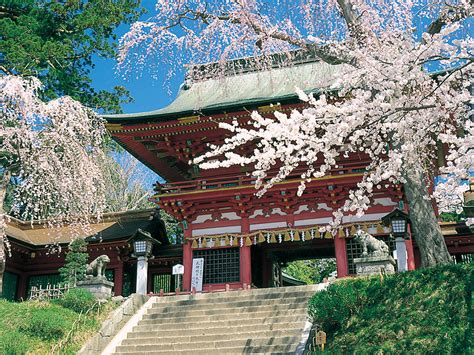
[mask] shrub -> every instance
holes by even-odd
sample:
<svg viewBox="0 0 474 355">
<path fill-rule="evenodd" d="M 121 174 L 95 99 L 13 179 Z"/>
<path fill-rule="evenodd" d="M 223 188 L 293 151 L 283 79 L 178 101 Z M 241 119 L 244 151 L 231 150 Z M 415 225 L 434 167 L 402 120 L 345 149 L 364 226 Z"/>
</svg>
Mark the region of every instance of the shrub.
<svg viewBox="0 0 474 355">
<path fill-rule="evenodd" d="M 57 307 L 51 308 L 39 308 L 30 314 L 28 320 L 20 325 L 19 330 L 24 333 L 33 336 L 46 340 L 56 340 L 62 337 L 66 331 L 70 329 L 72 325 L 71 321 L 61 313 Z"/>
<path fill-rule="evenodd" d="M 358 279 L 352 280 L 343 280 L 330 285 L 326 291 L 317 293 L 310 299 L 308 307 L 311 320 L 320 326 L 327 332 L 333 333 L 337 331 L 355 314 L 367 303 L 366 286 L 366 280 Z"/>
<path fill-rule="evenodd" d="M 56 302 L 62 306 L 62 307 L 70 309 L 78 313 L 84 313 L 91 309 L 93 309 L 97 303 L 95 298 L 92 293 L 86 290 L 77 288 L 69 290 L 63 297 Z"/>
<path fill-rule="evenodd" d="M 472 302 L 474 263 L 464 265 L 449 265 L 386 276 L 382 281 L 379 276 L 368 278 L 360 278 L 340 281 L 329 286 L 327 290 L 314 295 L 309 304 L 309 316 L 328 333 L 328 341 L 329 351 L 333 353 L 350 353 L 371 354 L 378 353 L 469 354 L 472 349 Z"/>
</svg>

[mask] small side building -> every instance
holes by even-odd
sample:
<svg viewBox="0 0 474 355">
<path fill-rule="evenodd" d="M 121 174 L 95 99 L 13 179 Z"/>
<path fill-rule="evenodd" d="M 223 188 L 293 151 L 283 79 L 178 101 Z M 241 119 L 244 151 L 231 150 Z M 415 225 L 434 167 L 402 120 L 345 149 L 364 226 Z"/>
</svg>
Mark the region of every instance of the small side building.
<svg viewBox="0 0 474 355">
<path fill-rule="evenodd" d="M 10 252 L 7 256 L 4 283 L 3 297 L 12 300 L 27 300 L 32 286 L 43 287 L 57 284 L 61 281 L 58 269 L 64 265 L 65 254 L 68 250 L 68 245 L 71 240 L 77 237 L 85 238 L 88 243 L 88 251 L 91 261 L 97 257 L 106 254 L 110 259 L 106 273 L 107 278 L 115 283 L 113 294 L 126 296 L 135 292 L 136 272 L 136 258 L 131 257 L 132 247 L 129 241 L 138 229 L 147 230 L 160 244 L 155 245 L 153 252 L 154 258 L 149 261 L 148 278 L 148 291 L 158 293 L 160 289 L 170 291 L 175 289 L 171 272 L 172 266 L 182 262 L 182 245 L 171 245 L 168 240 L 164 224 L 161 220 L 153 218 L 155 209 L 144 210 L 105 214 L 101 222 L 90 224 L 90 232 L 86 235 L 78 235 L 78 230 L 69 226 L 53 229 L 45 227 L 44 223 L 21 221 L 10 217 L 6 229 L 7 238 L 10 244 Z"/>
</svg>

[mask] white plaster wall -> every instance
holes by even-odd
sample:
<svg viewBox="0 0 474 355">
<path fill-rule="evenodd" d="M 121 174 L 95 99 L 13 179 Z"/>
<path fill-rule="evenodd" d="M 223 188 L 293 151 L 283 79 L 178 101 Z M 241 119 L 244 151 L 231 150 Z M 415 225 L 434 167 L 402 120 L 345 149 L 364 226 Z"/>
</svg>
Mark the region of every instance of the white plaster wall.
<svg viewBox="0 0 474 355">
<path fill-rule="evenodd" d="M 296 226 L 318 225 L 329 223 L 332 219 L 331 217 L 325 217 L 323 218 L 306 219 L 302 220 L 296 220 L 294 224 Z"/>
<path fill-rule="evenodd" d="M 388 213 L 373 213 L 371 214 L 366 214 L 360 217 L 354 216 L 344 216 L 343 219 L 343 223 L 353 223 L 369 221 L 377 221 L 382 220 L 380 219 Z"/>
<path fill-rule="evenodd" d="M 194 224 L 198 224 L 203 223 L 209 220 L 211 220 L 211 214 L 207 214 L 205 215 L 201 215 L 197 216 L 197 218 L 191 223 Z"/>
<path fill-rule="evenodd" d="M 241 218 L 242 217 L 238 216 L 236 212 L 225 212 L 227 213 L 222 213 L 222 217 L 223 219 L 232 220 L 240 220 Z"/>
<path fill-rule="evenodd" d="M 391 206 L 396 206 L 397 204 L 397 203 L 393 201 L 389 198 L 375 198 L 374 201 L 374 205 Z"/>
<path fill-rule="evenodd" d="M 193 236 L 214 235 L 226 233 L 240 233 L 241 231 L 241 226 L 230 226 L 226 227 L 220 227 L 212 228 L 198 229 L 192 230 L 192 236 Z"/>
<path fill-rule="evenodd" d="M 287 223 L 284 221 L 282 222 L 263 223 L 255 224 L 251 224 L 250 227 L 250 231 L 258 230 L 263 229 L 284 228 L 288 227 L 287 226 Z"/>
</svg>

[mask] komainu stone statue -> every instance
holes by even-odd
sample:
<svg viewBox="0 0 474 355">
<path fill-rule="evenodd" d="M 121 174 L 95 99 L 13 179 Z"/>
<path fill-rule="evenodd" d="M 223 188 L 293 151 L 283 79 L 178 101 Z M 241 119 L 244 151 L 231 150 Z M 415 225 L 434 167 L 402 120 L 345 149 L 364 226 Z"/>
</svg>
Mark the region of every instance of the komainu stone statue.
<svg viewBox="0 0 474 355">
<path fill-rule="evenodd" d="M 86 279 L 89 280 L 94 278 L 99 279 L 106 279 L 105 272 L 107 264 L 111 261 L 107 255 L 102 255 L 93 260 L 88 266 L 87 264 L 86 273 Z"/>
<path fill-rule="evenodd" d="M 377 239 L 368 233 L 362 230 L 358 230 L 355 235 L 355 241 L 362 246 L 363 250 L 362 257 L 389 256 L 389 247 L 384 241 Z"/>
<path fill-rule="evenodd" d="M 85 289 L 91 292 L 97 299 L 102 300 L 109 299 L 112 295 L 112 290 L 114 283 L 107 280 L 105 274 L 107 264 L 111 261 L 107 255 L 101 255 L 94 260 L 87 266 L 86 271 L 86 279 L 83 281 L 78 281 L 76 286 L 79 288 Z"/>
<path fill-rule="evenodd" d="M 368 233 L 361 230 L 358 230 L 355 235 L 355 241 L 362 246 L 363 251 L 361 256 L 358 258 L 354 258 L 353 261 L 356 267 L 356 273 L 359 275 L 371 275 L 381 273 L 395 273 L 395 261 L 390 254 L 388 245 L 383 241 L 377 239 Z"/>
</svg>

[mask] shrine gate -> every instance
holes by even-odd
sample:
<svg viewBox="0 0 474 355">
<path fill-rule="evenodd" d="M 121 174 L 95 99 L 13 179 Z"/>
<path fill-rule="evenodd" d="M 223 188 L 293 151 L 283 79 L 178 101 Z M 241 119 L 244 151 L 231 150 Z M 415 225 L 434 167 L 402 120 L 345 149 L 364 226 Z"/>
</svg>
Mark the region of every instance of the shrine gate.
<svg viewBox="0 0 474 355">
<path fill-rule="evenodd" d="M 286 113 L 294 109 L 303 109 L 306 104 L 299 101 L 294 91 L 295 86 L 309 92 L 317 93 L 328 86 L 337 68 L 318 61 L 302 61 L 290 67 L 276 68 L 262 73 L 244 65 L 238 70 L 230 70 L 221 78 L 205 77 L 199 80 L 187 79 L 174 102 L 165 108 L 150 112 L 104 116 L 108 122 L 107 127 L 117 142 L 146 165 L 166 180 L 163 184 L 157 183 L 154 200 L 158 206 L 181 221 L 184 230 L 183 261 L 185 270 L 183 284 L 185 290 L 190 290 L 193 258 L 204 258 L 204 289 L 240 288 L 252 285 L 259 287 L 279 286 L 281 282 L 280 266 L 282 262 L 319 257 L 336 257 L 338 278 L 355 274 L 353 259 L 360 255 L 359 246 L 351 239 L 356 229 L 361 228 L 372 234 L 389 242 L 387 229 L 381 224 L 381 218 L 400 205 L 404 198 L 401 186 L 388 185 L 375 193 L 372 204 L 366 214 L 360 218 L 353 215 L 345 215 L 342 227 L 333 233 L 319 231 L 332 220 L 332 213 L 343 205 L 349 193 L 360 180 L 370 159 L 362 154 L 353 154 L 338 162 L 338 168 L 332 170 L 325 177 L 311 180 L 301 198 L 296 195 L 301 173 L 306 167 L 301 166 L 288 179 L 277 184 L 260 198 L 256 197 L 255 180 L 251 175 L 252 166 L 233 166 L 225 169 L 203 170 L 190 162 L 196 157 L 206 152 L 209 144 L 220 145 L 231 133 L 218 127 L 219 123 L 236 121 L 247 125 L 253 110 L 269 118 L 275 110 Z M 415 269 L 416 252 L 411 237 L 406 242 L 408 269 Z M 251 154 L 253 146 L 244 146 L 238 153 Z"/>
</svg>

